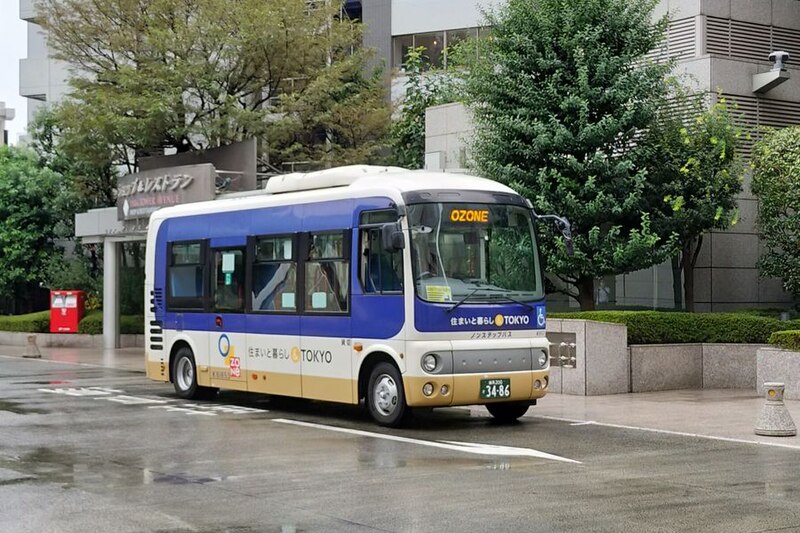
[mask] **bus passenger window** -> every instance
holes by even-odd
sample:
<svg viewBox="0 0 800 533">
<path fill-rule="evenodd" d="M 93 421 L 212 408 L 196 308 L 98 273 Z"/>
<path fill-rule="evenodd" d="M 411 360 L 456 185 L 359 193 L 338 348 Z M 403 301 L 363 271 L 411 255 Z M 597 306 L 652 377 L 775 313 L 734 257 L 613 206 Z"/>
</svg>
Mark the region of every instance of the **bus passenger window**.
<svg viewBox="0 0 800 533">
<path fill-rule="evenodd" d="M 329 313 L 344 313 L 348 312 L 349 276 L 349 262 L 346 257 L 344 234 L 340 233 L 311 234 L 309 254 L 305 266 L 305 309 L 310 312 Z"/>
<path fill-rule="evenodd" d="M 282 237 L 268 237 L 257 239 L 255 247 L 255 261 L 253 265 L 252 300 L 252 311 L 265 311 L 292 312 L 296 311 L 296 276 L 297 270 L 294 251 L 294 239 L 290 236 Z"/>
<path fill-rule="evenodd" d="M 217 250 L 215 254 L 215 266 L 213 282 L 215 311 L 239 312 L 244 310 L 244 262 L 243 251 L 239 249 Z"/>
<path fill-rule="evenodd" d="M 200 242 L 191 242 L 187 243 L 172 243 L 168 269 L 168 285 L 167 304 L 170 309 L 202 309 L 204 293 L 203 286 L 203 249 Z"/>
</svg>

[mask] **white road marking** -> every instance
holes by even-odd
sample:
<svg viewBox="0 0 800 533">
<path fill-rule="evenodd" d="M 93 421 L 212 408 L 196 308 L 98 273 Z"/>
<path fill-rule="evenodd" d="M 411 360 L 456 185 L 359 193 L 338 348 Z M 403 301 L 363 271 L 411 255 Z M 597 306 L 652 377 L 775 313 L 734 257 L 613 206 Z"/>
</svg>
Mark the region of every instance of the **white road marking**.
<svg viewBox="0 0 800 533">
<path fill-rule="evenodd" d="M 580 425 L 593 425 L 618 429 L 633 430 L 654 433 L 719 441 L 743 444 L 760 445 L 800 450 L 800 445 L 780 442 L 717 436 L 694 433 L 642 427 L 592 421 L 582 421 L 585 424 L 580 423 L 581 421 L 574 419 L 544 415 L 533 415 L 534 418 L 538 418 L 566 422 L 572 422 L 571 426 Z"/>
<path fill-rule="evenodd" d="M 572 426 L 576 426 L 591 425 L 595 423 L 594 421 L 586 421 L 584 422 L 579 422 L 571 423 L 570 425 Z"/>
<path fill-rule="evenodd" d="M 520 448 L 487 444 L 449 441 L 430 441 L 392 435 L 338 427 L 286 419 L 272 419 L 275 422 L 354 435 L 365 437 L 381 439 L 450 450 L 455 451 L 480 455 L 515 457 L 528 457 L 545 459 L 576 464 L 583 464 L 579 461 L 570 459 L 528 448 Z"/>
</svg>

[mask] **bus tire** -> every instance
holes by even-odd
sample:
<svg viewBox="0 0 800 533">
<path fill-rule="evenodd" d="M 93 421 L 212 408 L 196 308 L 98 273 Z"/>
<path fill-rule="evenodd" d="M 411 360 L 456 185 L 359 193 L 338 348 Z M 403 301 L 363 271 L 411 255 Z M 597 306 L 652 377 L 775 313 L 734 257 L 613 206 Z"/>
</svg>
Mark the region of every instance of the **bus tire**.
<svg viewBox="0 0 800 533">
<path fill-rule="evenodd" d="M 217 390 L 212 388 L 198 386 L 197 381 L 197 370 L 192 350 L 186 346 L 179 348 L 175 356 L 172 372 L 174 388 L 178 396 L 184 399 L 208 399 L 213 398 L 216 394 Z"/>
<path fill-rule="evenodd" d="M 373 368 L 369 378 L 366 399 L 367 407 L 370 415 L 377 424 L 388 427 L 399 427 L 407 420 L 410 410 L 406 404 L 402 380 L 399 370 L 393 364 L 386 362 L 381 362 Z"/>
<path fill-rule="evenodd" d="M 486 404 L 487 409 L 497 422 L 505 424 L 512 423 L 524 415 L 528 410 L 530 406 L 528 403 L 520 402 L 505 402 L 501 403 L 496 403 Z"/>
</svg>

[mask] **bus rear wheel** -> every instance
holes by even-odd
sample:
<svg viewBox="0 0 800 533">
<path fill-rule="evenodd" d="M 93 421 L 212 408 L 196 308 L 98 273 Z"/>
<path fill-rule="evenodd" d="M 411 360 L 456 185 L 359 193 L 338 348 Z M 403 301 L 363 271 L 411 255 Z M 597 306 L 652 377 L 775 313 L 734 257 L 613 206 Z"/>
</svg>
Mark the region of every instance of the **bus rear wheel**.
<svg viewBox="0 0 800 533">
<path fill-rule="evenodd" d="M 486 404 L 486 407 L 490 414 L 500 423 L 510 423 L 515 421 L 524 415 L 528 410 L 530 405 L 528 403 L 510 402 L 505 402 L 503 403 L 496 403 Z"/>
<path fill-rule="evenodd" d="M 173 384 L 176 392 L 178 396 L 184 399 L 208 399 L 212 398 L 216 395 L 217 389 L 206 387 L 202 387 L 197 384 L 197 370 L 192 350 L 185 346 L 179 349 L 175 356 L 172 372 Z"/>
<path fill-rule="evenodd" d="M 407 420 L 410 410 L 406 404 L 402 380 L 398 369 L 390 363 L 382 362 L 375 366 L 370 375 L 366 397 L 366 401 L 369 412 L 374 421 L 380 425 L 390 427 L 399 427 Z"/>
</svg>

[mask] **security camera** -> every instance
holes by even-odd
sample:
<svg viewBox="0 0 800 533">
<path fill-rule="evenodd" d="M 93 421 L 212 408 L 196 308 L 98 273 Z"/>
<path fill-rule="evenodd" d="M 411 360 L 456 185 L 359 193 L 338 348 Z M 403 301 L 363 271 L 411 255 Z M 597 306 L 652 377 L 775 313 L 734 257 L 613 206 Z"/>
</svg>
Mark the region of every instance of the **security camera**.
<svg viewBox="0 0 800 533">
<path fill-rule="evenodd" d="M 785 67 L 785 63 L 787 63 L 789 59 L 789 53 L 785 51 L 775 51 L 769 54 L 769 60 L 774 63 L 772 70 L 775 71 L 783 70 Z"/>
</svg>

